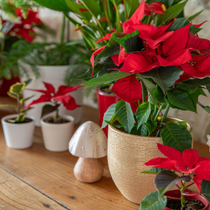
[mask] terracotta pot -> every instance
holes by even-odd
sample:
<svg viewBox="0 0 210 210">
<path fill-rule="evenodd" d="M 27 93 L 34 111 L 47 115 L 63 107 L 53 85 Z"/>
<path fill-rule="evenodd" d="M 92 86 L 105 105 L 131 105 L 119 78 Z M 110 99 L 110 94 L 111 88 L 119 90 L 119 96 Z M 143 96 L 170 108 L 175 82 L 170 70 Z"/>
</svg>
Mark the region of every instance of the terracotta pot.
<svg viewBox="0 0 210 210">
<path fill-rule="evenodd" d="M 44 144 L 45 148 L 50 151 L 57 152 L 59 152 L 68 150 L 68 145 L 71 138 L 74 132 L 74 118 L 71 116 L 59 116 L 64 119 L 68 120 L 70 121 L 66 123 L 56 124 L 44 122 L 44 119 L 53 115 L 47 115 L 41 119 L 41 126 Z"/>
<path fill-rule="evenodd" d="M 140 171 L 149 170 L 149 167 L 142 164 L 153 158 L 160 157 L 165 157 L 158 151 L 156 143 L 162 143 L 161 138 L 151 137 L 145 137 L 134 135 L 128 134 L 117 129 L 109 125 L 108 136 L 108 164 L 111 176 L 115 184 L 121 193 L 130 201 L 139 205 L 142 199 L 151 192 L 156 190 L 153 183 L 154 181 L 154 174 L 144 174 L 139 173 Z"/>
<path fill-rule="evenodd" d="M 12 118 L 16 118 L 18 116 L 15 114 L 11 115 L 8 115 L 4 117 L 1 119 L 6 143 L 8 147 L 16 149 L 24 149 L 29 147 L 32 146 L 33 140 L 33 135 L 35 126 L 35 122 L 34 118 L 30 116 L 26 116 L 26 117 L 31 119 L 32 121 L 24 123 L 11 123 L 7 122 L 7 120 Z"/>
<path fill-rule="evenodd" d="M 204 196 L 192 191 L 186 190 L 184 196 L 186 200 L 191 200 L 195 199 L 201 201 L 204 205 L 205 207 L 200 210 L 208 210 L 209 208 L 209 203 L 208 201 Z M 175 199 L 179 199 L 181 195 L 179 190 L 170 190 L 172 191 L 167 191 L 165 194 L 166 197 L 169 197 Z M 162 210 L 169 210 L 171 209 L 166 207 Z"/>
</svg>

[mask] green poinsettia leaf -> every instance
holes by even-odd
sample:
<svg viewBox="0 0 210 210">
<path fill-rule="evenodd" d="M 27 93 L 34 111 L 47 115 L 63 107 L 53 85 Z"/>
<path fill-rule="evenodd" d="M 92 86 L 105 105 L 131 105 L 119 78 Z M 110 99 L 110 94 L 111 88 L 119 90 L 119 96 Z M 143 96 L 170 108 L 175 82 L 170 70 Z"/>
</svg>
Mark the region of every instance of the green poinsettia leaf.
<svg viewBox="0 0 210 210">
<path fill-rule="evenodd" d="M 156 88 L 156 86 L 151 82 L 147 79 L 142 79 L 144 84 L 146 87 L 148 94 L 148 102 L 152 104 L 156 104 L 157 102 L 157 100 L 156 100 L 154 92 Z"/>
<path fill-rule="evenodd" d="M 159 199 L 158 192 L 156 191 L 151 193 L 145 197 L 144 198 L 141 202 L 140 205 L 140 210 L 151 210 L 164 209 L 165 205 L 166 207 L 167 202 L 167 198 L 165 196 Z"/>
<path fill-rule="evenodd" d="M 145 124 L 147 127 L 148 132 L 148 136 L 150 136 L 151 135 L 154 130 L 155 132 L 155 130 L 157 126 L 157 122 L 150 120 L 148 120 Z"/>
<path fill-rule="evenodd" d="M 161 68 L 151 70 L 151 71 L 141 74 L 140 76 L 144 78 L 151 78 L 160 86 L 164 93 L 170 87 L 179 79 L 180 75 L 180 70 L 176 67 L 159 67 Z"/>
<path fill-rule="evenodd" d="M 176 5 L 172 6 L 166 10 L 165 19 L 164 17 L 164 22 L 170 21 L 172 19 L 178 16 L 183 10 L 188 0 L 185 1 L 179 4 L 174 4 Z"/>
<path fill-rule="evenodd" d="M 141 104 L 140 104 L 136 111 L 135 116 L 137 120 L 138 124 L 137 129 L 139 129 L 142 124 L 146 123 L 151 113 L 151 106 L 149 102 L 145 102 Z"/>
<path fill-rule="evenodd" d="M 154 91 L 154 95 L 157 101 L 161 103 L 166 103 L 165 98 L 165 96 L 161 88 L 158 86 Z"/>
<path fill-rule="evenodd" d="M 116 72 L 112 72 L 109 74 L 104 74 L 104 75 L 100 77 L 94 78 L 82 84 L 82 85 L 86 85 L 90 87 L 91 88 L 101 86 L 101 85 L 109 83 L 120 79 L 128 76 L 132 74 L 128 73 L 122 72 L 114 71 Z M 88 87 L 87 89 L 89 89 Z"/>
<path fill-rule="evenodd" d="M 115 115 L 115 110 L 116 104 L 112 104 L 107 110 L 104 114 L 103 121 L 103 123 L 101 127 L 102 129 L 106 127 L 107 126 L 107 122 L 110 121 L 112 121 Z"/>
<path fill-rule="evenodd" d="M 136 52 L 141 51 L 143 48 L 143 43 L 141 38 L 139 38 L 139 33 L 141 33 L 137 30 L 135 30 L 135 31 L 125 36 L 121 37 L 112 37 L 110 38 L 114 40 L 118 43 L 124 48 L 127 53 Z"/>
<path fill-rule="evenodd" d="M 210 78 L 208 77 L 207 77 L 203 79 L 191 79 L 184 82 L 183 83 L 183 84 L 192 89 L 195 88 L 199 87 L 200 86 L 210 86 Z"/>
<path fill-rule="evenodd" d="M 173 89 L 171 90 L 166 92 L 166 93 L 168 100 L 169 103 L 171 107 L 183 110 L 187 110 L 192 111 L 196 113 L 197 111 L 197 107 L 193 100 L 196 100 L 195 96 L 192 97 L 194 97 L 192 101 L 191 97 L 190 97 L 187 92 L 180 90 Z"/>
<path fill-rule="evenodd" d="M 141 127 L 139 129 L 139 135 L 142 136 L 148 136 L 148 132 L 146 124 L 145 124 L 141 125 Z"/>
<path fill-rule="evenodd" d="M 175 20 L 168 30 L 169 31 L 175 31 L 188 25 L 190 22 L 188 19 L 184 18 L 179 18 Z"/>
<path fill-rule="evenodd" d="M 201 193 L 205 196 L 209 203 L 210 203 L 210 181 L 203 180 L 201 186 Z"/>
<path fill-rule="evenodd" d="M 119 128 L 123 128 L 122 127 L 120 124 L 115 124 L 109 121 L 105 120 L 105 121 L 107 124 L 119 129 Z M 99 129 L 99 131 L 100 131 L 100 130 Z"/>
<path fill-rule="evenodd" d="M 191 25 L 189 31 L 190 32 L 194 34 L 196 34 L 203 29 L 201 28 L 199 28 L 193 25 Z"/>
<path fill-rule="evenodd" d="M 118 121 L 123 127 L 124 128 L 126 133 L 130 133 L 134 126 L 135 121 L 132 110 L 130 104 L 124 101 L 120 100 L 116 105 L 115 115 Z"/>
<path fill-rule="evenodd" d="M 185 128 L 183 126 L 174 124 L 175 123 L 166 122 L 163 128 L 160 133 L 160 135 L 162 138 L 163 144 L 174 148 L 175 149 L 180 151 L 181 152 L 182 152 L 187 149 L 190 149 L 192 144 L 192 137 L 189 131 Z"/>
<path fill-rule="evenodd" d="M 176 185 L 179 181 L 183 180 L 187 182 L 191 181 L 191 177 L 189 176 L 182 176 L 180 177 L 175 173 L 171 171 L 160 171 L 156 176 L 154 180 L 155 186 L 158 191 L 160 199 L 162 197 L 169 187 Z"/>
<path fill-rule="evenodd" d="M 139 172 L 142 173 L 146 173 L 153 174 L 157 174 L 162 171 L 171 171 L 169 169 L 157 168 L 152 168 L 152 169 L 144 171 Z"/>
<path fill-rule="evenodd" d="M 52 0 L 54 1 L 50 0 L 32 0 L 35 2 L 41 5 L 42 6 L 46 7 L 53 10 L 60 11 L 70 11 L 68 6 L 67 5 L 65 0 Z"/>
</svg>

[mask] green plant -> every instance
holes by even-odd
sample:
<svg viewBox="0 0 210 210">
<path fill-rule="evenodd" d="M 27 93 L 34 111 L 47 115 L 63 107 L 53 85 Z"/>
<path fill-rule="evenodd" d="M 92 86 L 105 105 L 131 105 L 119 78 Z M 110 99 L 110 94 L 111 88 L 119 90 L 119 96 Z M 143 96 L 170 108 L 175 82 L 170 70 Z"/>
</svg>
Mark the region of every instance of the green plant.
<svg viewBox="0 0 210 210">
<path fill-rule="evenodd" d="M 20 83 L 16 83 L 10 87 L 8 94 L 11 97 L 17 100 L 17 106 L 4 104 L 0 104 L 0 107 L 4 107 L 14 109 L 17 113 L 18 115 L 16 119 L 12 119 L 8 120 L 8 122 L 13 123 L 19 123 L 26 122 L 27 120 L 25 117 L 26 114 L 28 110 L 29 110 L 33 107 L 28 108 L 24 108 L 24 102 L 32 97 L 34 96 L 32 96 L 27 98 L 23 98 L 23 91 L 27 85 L 31 83 L 33 80 L 33 78 L 31 78 L 25 81 Z"/>
<path fill-rule="evenodd" d="M 155 186 L 158 192 L 153 192 L 146 196 L 141 202 L 140 206 L 140 210 L 147 210 L 154 209 L 154 205 L 156 210 L 162 210 L 166 206 L 167 200 L 164 194 L 168 189 L 170 187 L 176 185 L 180 191 L 181 209 L 185 209 L 185 201 L 184 194 L 188 187 L 194 184 L 196 185 L 200 194 L 201 192 L 210 203 L 210 160 L 206 158 L 199 157 L 199 154 L 193 149 L 188 149 L 183 151 L 183 153 L 174 149 L 174 148 L 159 144 L 157 144 L 158 150 L 167 158 L 155 158 L 150 160 L 145 163 L 146 166 L 153 166 L 152 170 L 140 172 L 142 173 L 157 174 L 154 180 Z M 176 184 L 181 182 L 181 188 Z"/>
</svg>

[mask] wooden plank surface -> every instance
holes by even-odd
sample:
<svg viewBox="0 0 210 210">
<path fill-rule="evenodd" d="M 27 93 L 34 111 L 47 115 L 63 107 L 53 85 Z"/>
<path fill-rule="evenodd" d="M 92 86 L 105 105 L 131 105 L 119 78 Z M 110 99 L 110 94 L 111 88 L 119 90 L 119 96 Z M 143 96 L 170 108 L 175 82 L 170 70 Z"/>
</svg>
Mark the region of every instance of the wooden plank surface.
<svg viewBox="0 0 210 210">
<path fill-rule="evenodd" d="M 54 201 L 44 195 L 25 183 L 9 173 L 4 170 L 0 168 L 0 209 L 5 210 L 43 210 L 47 209 L 62 210 L 66 210 L 62 206 L 58 204 Z"/>
<path fill-rule="evenodd" d="M 40 128 L 35 128 L 34 143 L 30 149 L 20 150 L 11 149 L 6 146 L 2 130 L 0 127 L 0 165 L 1 165 L 26 181 L 62 203 L 72 210 L 138 210 L 140 206 L 130 202 L 123 197 L 114 184 L 110 175 L 107 164 L 107 159 L 105 158 L 101 159 L 104 165 L 104 169 L 105 169 L 103 178 L 98 182 L 91 184 L 81 183 L 74 178 L 73 171 L 74 166 L 78 158 L 73 156 L 68 151 L 64 152 L 51 152 L 46 150 L 43 145 L 41 130 Z M 82 122 L 90 120 L 98 123 L 98 111 L 89 107 L 84 107 L 83 112 Z M 207 146 L 194 142 L 194 148 L 204 157 L 210 158 L 210 154 Z M 0 109 L 0 118 L 8 113 L 8 110 Z"/>
</svg>

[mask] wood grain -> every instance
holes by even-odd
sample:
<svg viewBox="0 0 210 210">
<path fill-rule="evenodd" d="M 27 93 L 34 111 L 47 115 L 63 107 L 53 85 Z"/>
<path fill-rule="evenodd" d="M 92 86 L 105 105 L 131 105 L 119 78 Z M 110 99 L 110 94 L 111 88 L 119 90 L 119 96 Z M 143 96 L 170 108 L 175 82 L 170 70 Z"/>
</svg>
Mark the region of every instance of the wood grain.
<svg viewBox="0 0 210 210">
<path fill-rule="evenodd" d="M 43 143 L 41 129 L 39 128 L 35 128 L 34 139 L 34 143 L 32 147 L 24 150 L 19 150 L 11 149 L 6 146 L 2 130 L 0 127 L 0 164 L 21 178 L 62 203 L 73 210 L 139 210 L 139 205 L 134 204 L 125 199 L 123 195 L 118 190 L 113 182 L 108 169 L 106 157 L 99 160 L 103 163 L 104 170 L 104 174 L 101 180 L 95 183 L 89 184 L 80 182 L 74 177 L 73 170 L 75 164 L 78 158 L 71 155 L 68 151 L 64 152 L 50 152 L 45 149 Z M 90 120 L 99 123 L 98 116 L 98 111 L 89 107 L 84 107 L 83 111 L 83 115 L 81 123 Z M 195 142 L 193 147 L 204 157 L 210 158 L 210 154 L 207 145 L 202 145 Z M 0 118 L 7 114 L 9 111 L 0 109 Z M 0 183 L 2 183 L 2 179 L 0 177 Z M 2 199 L 1 194 L 0 197 Z M 1 97 L 0 102 L 1 104 Z"/>
<path fill-rule="evenodd" d="M 0 169 L 1 178 L 0 181 L 0 209 L 5 210 L 43 210 L 48 209 L 61 210 L 65 210 L 65 208 L 64 208 L 44 195 L 34 189 L 9 173 L 2 169 Z"/>
</svg>

